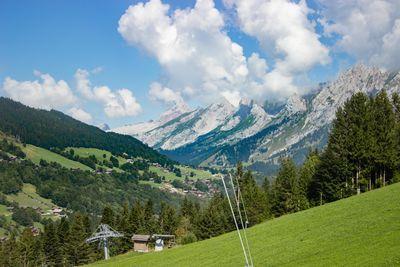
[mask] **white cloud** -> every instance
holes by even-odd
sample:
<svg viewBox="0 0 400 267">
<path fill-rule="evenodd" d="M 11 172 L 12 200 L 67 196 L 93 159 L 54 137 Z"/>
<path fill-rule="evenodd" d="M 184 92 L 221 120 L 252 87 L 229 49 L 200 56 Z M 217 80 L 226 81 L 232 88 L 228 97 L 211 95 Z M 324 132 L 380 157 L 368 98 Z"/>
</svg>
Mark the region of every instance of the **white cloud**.
<svg viewBox="0 0 400 267">
<path fill-rule="evenodd" d="M 116 117 L 135 116 L 139 114 L 142 110 L 141 105 L 137 101 L 130 90 L 124 88 L 120 89 L 115 92 L 111 91 L 111 89 L 106 86 L 102 86 L 98 87 L 94 87 L 93 91 L 95 99 L 103 103 L 104 105 L 104 111 L 108 117 L 112 118 Z"/>
<path fill-rule="evenodd" d="M 56 81 L 50 74 L 43 74 L 35 70 L 34 74 L 40 78 L 40 80 L 30 81 L 18 81 L 8 77 L 3 81 L 3 89 L 7 95 L 13 99 L 29 106 L 46 109 L 59 108 L 67 106 L 76 102 L 77 100 L 67 83 L 63 80 Z"/>
<path fill-rule="evenodd" d="M 241 98 L 240 92 L 236 91 L 224 91 L 221 93 L 224 98 L 234 106 L 237 107 L 239 106 Z"/>
<path fill-rule="evenodd" d="M 172 90 L 171 89 L 167 87 L 163 87 L 160 83 L 155 82 L 150 85 L 149 95 L 151 100 L 158 101 L 159 101 L 169 106 L 174 105 L 175 105 L 179 106 L 184 105 L 184 101 L 180 93 Z"/>
<path fill-rule="evenodd" d="M 198 0 L 193 8 L 170 10 L 170 6 L 158 0 L 150 0 L 149 2 L 131 5 L 120 18 L 118 30 L 124 39 L 130 44 L 139 47 L 158 60 L 164 72 L 165 81 L 161 86 L 171 89 L 186 98 L 194 97 L 206 101 L 215 102 L 217 98 L 222 96 L 236 104 L 238 98 L 245 96 L 256 98 L 271 96 L 285 96 L 298 89 L 292 84 L 293 76 L 307 71 L 317 64 L 326 64 L 330 61 L 328 49 L 320 43 L 311 22 L 307 18 L 311 11 L 307 7 L 306 3 L 302 1 L 298 4 L 285 0 L 267 1 L 261 0 L 231 1 L 230 6 L 236 8 L 242 29 L 246 33 L 257 38 L 265 48 L 273 43 L 273 52 L 276 59 L 274 72 L 267 74 L 268 65 L 266 61 L 257 54 L 253 54 L 248 59 L 244 56 L 242 47 L 233 41 L 226 33 L 224 17 L 222 13 L 216 9 L 212 0 Z M 279 82 L 275 81 L 280 77 L 284 78 L 282 85 L 278 88 Z M 273 81 L 275 85 L 270 86 Z"/>
<path fill-rule="evenodd" d="M 251 53 L 253 54 L 248 58 L 248 67 L 250 75 L 254 78 L 252 79 L 263 79 L 265 76 L 267 72 L 268 66 L 266 61 L 262 58 L 260 58 L 259 54 L 255 53 Z"/>
<path fill-rule="evenodd" d="M 92 118 L 91 114 L 87 112 L 82 109 L 74 107 L 70 109 L 69 109 L 67 113 L 71 115 L 74 118 L 88 124 L 92 122 Z"/>
<path fill-rule="evenodd" d="M 178 9 L 171 13 L 168 5 L 163 3 L 159 0 L 152 0 L 144 4 L 140 3 L 130 6 L 120 20 L 118 30 L 125 40 L 130 44 L 140 47 L 158 60 L 165 73 L 166 81 L 163 86 L 180 93 L 185 97 L 195 96 L 201 99 L 211 98 L 214 102 L 216 97 L 221 97 L 221 91 L 245 88 L 248 73 L 247 62 L 244 56 L 242 47 L 230 39 L 224 30 L 224 23 L 223 16 L 214 6 L 213 0 L 198 0 L 194 8 L 182 10 Z"/>
<path fill-rule="evenodd" d="M 319 0 L 323 7 L 322 11 L 324 31 L 327 36 L 332 36 L 332 34 L 339 34 L 339 40 L 336 44 L 337 48 L 348 53 L 351 56 L 358 60 L 388 68 L 399 68 L 400 64 L 399 55 L 400 45 L 399 41 L 400 37 L 399 23 L 400 15 L 400 0 L 343 0 L 339 1 Z"/>
<path fill-rule="evenodd" d="M 312 22 L 308 19 L 308 15 L 312 13 L 304 0 L 297 3 L 287 0 L 230 0 L 225 2 L 226 6 L 236 8 L 236 11 L 240 28 L 247 34 L 256 38 L 266 53 L 273 55 L 275 60 L 275 66 L 273 70 L 264 77 L 265 85 L 273 92 L 278 93 L 282 91 L 288 94 L 298 90 L 293 83 L 294 76 L 304 73 L 311 69 L 318 64 L 324 65 L 330 63 L 329 49 L 320 42 L 319 37 L 315 30 Z"/>
<path fill-rule="evenodd" d="M 81 93 L 84 97 L 88 99 L 92 99 L 94 96 L 91 87 L 91 83 L 89 79 L 89 73 L 87 70 L 83 69 L 78 69 L 75 74 L 74 76 L 76 83 L 76 87 L 79 93 Z"/>
<path fill-rule="evenodd" d="M 87 70 L 83 69 L 78 69 L 75 74 L 76 87 L 80 94 L 88 100 L 97 101 L 103 104 L 104 111 L 107 116 L 112 118 L 114 117 L 137 116 L 142 110 L 141 105 L 137 101 L 133 94 L 130 90 L 125 88 L 117 90 L 116 92 L 112 91 L 108 86 L 98 86 L 92 87 L 91 83 L 89 79 L 90 74 Z"/>
</svg>

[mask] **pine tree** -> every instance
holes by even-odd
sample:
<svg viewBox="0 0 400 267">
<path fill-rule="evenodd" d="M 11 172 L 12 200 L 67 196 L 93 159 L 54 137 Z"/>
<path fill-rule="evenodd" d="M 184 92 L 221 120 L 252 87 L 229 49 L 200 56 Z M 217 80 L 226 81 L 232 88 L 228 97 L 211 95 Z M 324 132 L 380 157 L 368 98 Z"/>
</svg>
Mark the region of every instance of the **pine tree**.
<svg viewBox="0 0 400 267">
<path fill-rule="evenodd" d="M 46 225 L 45 226 L 44 230 L 43 245 L 44 255 L 45 253 L 46 264 L 50 266 L 58 266 L 62 264 L 63 260 L 63 255 L 61 250 L 61 246 L 59 241 L 54 223 L 51 222 Z"/>
<path fill-rule="evenodd" d="M 154 216 L 154 208 L 153 201 L 150 199 L 149 198 L 145 204 L 143 212 L 143 225 L 141 230 L 145 232 L 143 233 L 151 234 L 155 233 L 158 229 L 157 223 Z"/>
<path fill-rule="evenodd" d="M 161 209 L 158 222 L 159 227 L 162 234 L 174 234 L 178 226 L 179 219 L 178 218 L 176 214 L 176 212 L 174 208 L 168 205 L 163 202 L 162 204 L 161 202 Z"/>
<path fill-rule="evenodd" d="M 310 204 L 308 198 L 308 194 L 312 180 L 315 174 L 317 166 L 319 162 L 319 155 L 315 152 L 311 152 L 307 157 L 305 161 L 301 167 L 299 171 L 298 182 L 298 191 L 300 203 L 300 209 L 306 209 L 310 207 Z"/>
<path fill-rule="evenodd" d="M 67 250 L 69 239 L 70 232 L 69 225 L 69 220 L 64 217 L 62 217 L 57 227 L 57 236 L 60 243 L 61 244 L 62 244 L 61 248 L 62 258 L 63 265 L 67 265 L 68 260 L 67 255 L 68 251 Z"/>
<path fill-rule="evenodd" d="M 89 237 L 85 226 L 84 221 L 85 220 L 83 215 L 79 213 L 75 213 L 73 216 L 70 227 L 70 234 L 68 246 L 67 250 L 68 254 L 69 263 L 73 265 L 80 265 L 89 263 L 94 258 L 94 254 L 91 246 L 84 241 Z"/>
<path fill-rule="evenodd" d="M 41 266 L 44 262 L 44 256 L 42 252 L 43 251 L 40 239 L 34 236 L 30 228 L 25 228 L 18 240 L 17 244 L 17 248 L 19 256 L 19 260 L 22 266 Z"/>
<path fill-rule="evenodd" d="M 128 226 L 128 233 L 132 234 L 138 234 L 141 232 L 138 232 L 144 228 L 144 217 L 142 205 L 137 201 L 136 200 L 132 207 L 129 215 Z"/>
<path fill-rule="evenodd" d="M 102 216 L 101 223 L 106 224 L 112 227 L 114 227 L 114 213 L 111 207 L 110 206 L 106 206 L 103 211 Z"/>
<path fill-rule="evenodd" d="M 16 239 L 14 234 L 12 233 L 10 237 L 5 241 L 0 244 L 0 266 L 17 266 L 21 265 L 20 258 L 20 256 L 17 249 L 16 250 L 17 244 Z"/>
<path fill-rule="evenodd" d="M 265 192 L 257 185 L 255 180 L 250 171 L 247 171 L 239 181 L 240 186 L 239 199 L 241 211 L 243 216 L 247 215 L 249 225 L 254 225 L 259 223 L 267 219 L 270 215 L 270 210 L 266 196 Z"/>
<path fill-rule="evenodd" d="M 224 198 L 222 194 L 218 194 L 213 196 L 208 205 L 202 212 L 198 221 L 196 225 L 196 236 L 201 239 L 210 238 L 224 233 L 230 231 L 234 229 L 233 219 L 230 210 L 227 200 Z"/>
<path fill-rule="evenodd" d="M 390 178 L 397 160 L 397 155 L 398 153 L 396 149 L 395 130 L 396 126 L 395 117 L 392 106 L 384 89 L 375 98 L 372 104 L 373 110 L 373 129 L 374 143 L 373 160 L 375 164 L 375 169 L 378 185 L 384 186 Z"/>
<path fill-rule="evenodd" d="M 352 173 L 352 187 L 355 188 L 356 192 L 360 192 L 360 182 L 362 174 L 368 167 L 368 161 L 371 155 L 370 154 L 372 143 L 370 110 L 368 97 L 363 93 L 359 92 L 354 95 L 345 103 L 343 111 L 347 127 L 347 133 L 343 136 L 344 148 L 344 152 L 346 152 L 346 157 L 348 161 L 350 170 Z"/>
<path fill-rule="evenodd" d="M 283 158 L 281 161 L 281 166 L 276 179 L 275 180 L 272 187 L 272 206 L 271 208 L 272 212 L 275 216 L 279 216 L 288 213 L 300 210 L 300 205 L 298 199 L 298 187 L 297 172 L 296 167 L 293 161 L 289 158 Z"/>
<path fill-rule="evenodd" d="M 122 209 L 119 214 L 117 214 L 115 221 L 116 221 L 116 225 L 115 229 L 119 232 L 126 235 L 127 237 L 131 236 L 129 220 L 130 218 L 129 210 L 129 206 L 127 202 L 125 202 Z M 125 252 L 129 250 L 132 246 L 132 244 L 130 238 L 119 238 L 112 240 L 114 246 L 110 247 L 112 255 L 113 254 L 120 254 Z"/>
</svg>

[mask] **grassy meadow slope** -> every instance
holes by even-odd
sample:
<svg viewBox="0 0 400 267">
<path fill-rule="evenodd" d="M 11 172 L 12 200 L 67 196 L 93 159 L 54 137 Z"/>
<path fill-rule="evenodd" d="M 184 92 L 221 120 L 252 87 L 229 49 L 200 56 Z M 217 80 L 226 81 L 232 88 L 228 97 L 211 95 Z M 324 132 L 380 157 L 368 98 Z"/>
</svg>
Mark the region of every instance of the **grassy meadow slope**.
<svg viewBox="0 0 400 267">
<path fill-rule="evenodd" d="M 21 148 L 26 155 L 28 159 L 29 159 L 36 164 L 40 164 L 39 163 L 41 159 L 48 161 L 46 162 L 56 162 L 60 164 L 62 166 L 66 168 L 71 169 L 92 170 L 91 168 L 79 162 L 71 160 L 60 155 L 43 148 L 27 144 L 25 147 L 21 146 Z"/>
<path fill-rule="evenodd" d="M 400 183 L 387 187 L 293 214 L 274 219 L 249 229 L 248 235 L 255 266 L 383 266 L 391 266 L 400 265 Z M 215 238 L 160 252 L 142 255 L 131 253 L 115 257 L 107 262 L 103 261 L 96 263 L 97 266 L 240 266 L 245 266 L 239 242 L 236 233 L 232 232 Z"/>
</svg>

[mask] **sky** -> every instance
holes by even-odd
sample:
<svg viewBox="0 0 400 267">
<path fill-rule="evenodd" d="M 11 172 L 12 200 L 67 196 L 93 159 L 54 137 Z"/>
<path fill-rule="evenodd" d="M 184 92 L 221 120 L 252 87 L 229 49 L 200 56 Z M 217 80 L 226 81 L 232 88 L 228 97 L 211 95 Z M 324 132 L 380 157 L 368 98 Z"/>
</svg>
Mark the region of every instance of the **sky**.
<svg viewBox="0 0 400 267">
<path fill-rule="evenodd" d="M 0 5 L 0 94 L 36 108 L 60 110 L 84 122 L 95 125 L 106 123 L 113 127 L 157 118 L 162 112 L 174 106 L 202 106 L 224 99 L 237 106 L 243 97 L 260 101 L 281 101 L 293 94 L 304 94 L 314 89 L 318 83 L 332 80 L 342 71 L 360 62 L 389 70 L 398 70 L 400 66 L 400 0 L 222 0 L 173 1 L 159 0 L 142 1 L 112 0 L 81 1 L 75 0 L 1 0 Z"/>
</svg>

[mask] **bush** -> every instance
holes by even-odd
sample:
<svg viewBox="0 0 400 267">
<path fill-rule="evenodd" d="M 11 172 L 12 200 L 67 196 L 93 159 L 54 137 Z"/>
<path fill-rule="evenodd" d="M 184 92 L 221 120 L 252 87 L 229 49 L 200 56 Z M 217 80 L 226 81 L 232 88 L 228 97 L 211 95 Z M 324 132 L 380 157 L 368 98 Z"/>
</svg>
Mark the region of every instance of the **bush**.
<svg viewBox="0 0 400 267">
<path fill-rule="evenodd" d="M 190 232 L 185 235 L 186 236 L 181 237 L 180 243 L 183 245 L 195 242 L 197 241 L 197 239 L 196 235 L 191 232 Z"/>
</svg>

